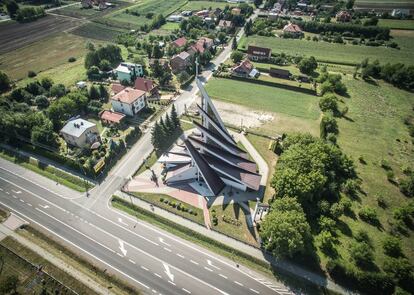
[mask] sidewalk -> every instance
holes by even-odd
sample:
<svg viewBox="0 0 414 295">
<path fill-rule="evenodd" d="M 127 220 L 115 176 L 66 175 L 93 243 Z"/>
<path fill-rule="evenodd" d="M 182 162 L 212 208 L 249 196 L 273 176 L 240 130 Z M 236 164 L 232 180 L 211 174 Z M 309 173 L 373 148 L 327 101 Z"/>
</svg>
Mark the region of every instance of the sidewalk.
<svg viewBox="0 0 414 295">
<path fill-rule="evenodd" d="M 4 224 L 0 223 L 0 236 L 10 236 L 18 242 L 24 246 L 28 248 L 40 256 L 68 274 L 93 290 L 99 294 L 114 294 L 105 287 L 98 284 L 93 280 L 86 276 L 80 271 L 74 268 L 59 258 L 51 254 L 44 249 L 23 237 L 18 234 L 7 227 Z"/>
<path fill-rule="evenodd" d="M 330 280 L 320 275 L 305 269 L 288 261 L 279 260 L 259 249 L 234 239 L 215 231 L 210 230 L 196 223 L 158 207 L 156 207 L 153 211 L 150 204 L 140 199 L 133 197 L 133 204 L 179 224 L 217 241 L 239 250 L 249 255 L 271 264 L 277 268 L 313 283 L 316 285 L 320 286 L 341 294 L 351 294 L 351 292 L 342 287 Z M 131 203 L 131 199 L 129 195 L 120 191 L 118 191 L 114 194 Z"/>
</svg>

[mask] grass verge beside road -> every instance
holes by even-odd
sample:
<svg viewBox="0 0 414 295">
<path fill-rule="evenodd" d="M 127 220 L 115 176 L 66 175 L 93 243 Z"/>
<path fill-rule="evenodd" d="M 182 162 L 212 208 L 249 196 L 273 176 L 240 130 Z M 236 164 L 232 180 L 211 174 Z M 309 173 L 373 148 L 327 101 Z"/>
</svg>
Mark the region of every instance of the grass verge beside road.
<svg viewBox="0 0 414 295">
<path fill-rule="evenodd" d="M 29 292 L 35 294 L 41 294 L 42 290 L 46 290 L 47 294 L 52 294 L 56 290 L 62 291 L 62 294 L 97 294 L 97 293 L 54 265 L 31 250 L 22 245 L 11 237 L 7 237 L 0 242 L 0 253 L 4 263 L 2 266 L 2 273 L 0 274 L 0 278 L 3 278 L 9 275 L 17 275 L 19 279 L 19 283 L 17 288 L 18 294 L 28 294 Z M 41 265 L 43 266 L 42 270 L 53 277 L 53 278 L 46 275 L 39 275 L 36 265 Z M 70 292 L 61 285 L 71 288 L 74 292 Z M 60 285 L 57 281 L 61 281 Z"/>
<path fill-rule="evenodd" d="M 19 165 L 23 167 L 41 175 L 59 183 L 59 184 L 63 185 L 80 192 L 86 192 L 86 186 L 89 190 L 93 187 L 91 184 L 80 178 L 48 165 L 44 165 L 35 159 L 26 157 L 22 157 L 15 154 L 9 151 L 0 148 L 0 157 L 4 159 Z"/>
<path fill-rule="evenodd" d="M 113 275 L 108 272 L 104 272 L 101 268 L 95 265 L 86 259 L 80 256 L 70 249 L 57 242 L 52 238 L 30 226 L 26 226 L 25 228 L 18 231 L 19 234 L 41 247 L 62 260 L 74 268 L 83 273 L 97 283 L 108 288 L 113 294 L 141 294 L 138 290 L 124 281 Z M 84 294 L 91 294 L 89 293 L 81 293 Z"/>
</svg>

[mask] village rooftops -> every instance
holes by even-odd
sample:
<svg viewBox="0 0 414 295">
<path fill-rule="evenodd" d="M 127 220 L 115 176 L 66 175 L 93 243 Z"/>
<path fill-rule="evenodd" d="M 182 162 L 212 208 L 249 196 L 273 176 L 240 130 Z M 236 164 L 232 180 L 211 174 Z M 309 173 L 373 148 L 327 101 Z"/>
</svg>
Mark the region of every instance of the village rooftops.
<svg viewBox="0 0 414 295">
<path fill-rule="evenodd" d="M 135 80 L 134 87 L 137 90 L 139 90 L 147 92 L 151 92 L 156 86 L 154 81 L 153 80 L 139 77 Z"/>
<path fill-rule="evenodd" d="M 190 56 L 190 54 L 188 52 L 184 51 L 182 52 L 177 55 L 180 59 L 185 60 L 187 60 Z"/>
<path fill-rule="evenodd" d="M 172 44 L 176 46 L 176 47 L 180 47 L 185 46 L 186 42 L 187 44 L 187 39 L 184 37 L 180 37 L 182 38 L 179 38 L 172 42 Z"/>
<path fill-rule="evenodd" d="M 126 88 L 126 86 L 124 86 L 118 83 L 114 83 L 111 85 L 111 89 L 114 95 L 115 94 L 116 94 L 120 92 Z"/>
<path fill-rule="evenodd" d="M 101 120 L 103 120 L 119 124 L 120 122 L 121 124 L 122 119 L 125 118 L 125 115 L 121 113 L 109 111 L 110 110 L 105 110 L 101 112 L 100 116 Z"/>
<path fill-rule="evenodd" d="M 269 58 L 271 55 L 271 50 L 272 49 L 268 48 L 253 46 L 249 45 L 247 51 L 248 55 L 259 57 L 264 57 Z"/>
<path fill-rule="evenodd" d="M 114 96 L 113 95 L 112 100 L 116 100 L 122 102 L 122 103 L 131 104 L 140 97 L 144 95 L 145 95 L 145 91 L 134 89 L 130 87 L 128 87 L 126 88 Z"/>
<path fill-rule="evenodd" d="M 285 25 L 283 29 L 284 32 L 293 33 L 300 33 L 302 32 L 301 28 L 297 25 L 292 23 L 288 23 L 290 24 Z"/>
<path fill-rule="evenodd" d="M 92 127 L 96 126 L 96 124 L 80 118 L 72 120 L 71 120 L 67 122 L 65 126 L 61 129 L 61 133 L 66 133 L 64 134 L 70 135 L 77 138 L 81 136 L 85 131 L 91 127 Z"/>
</svg>

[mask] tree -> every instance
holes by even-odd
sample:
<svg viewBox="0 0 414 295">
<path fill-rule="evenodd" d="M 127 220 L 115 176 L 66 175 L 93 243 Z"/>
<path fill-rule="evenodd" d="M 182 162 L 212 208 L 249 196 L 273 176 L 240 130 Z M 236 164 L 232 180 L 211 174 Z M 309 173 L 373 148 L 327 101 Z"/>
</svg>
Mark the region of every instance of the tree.
<svg viewBox="0 0 414 295">
<path fill-rule="evenodd" d="M 107 101 L 109 98 L 109 93 L 106 87 L 102 84 L 100 84 L 99 87 L 99 92 L 101 99 L 104 99 L 102 100 Z"/>
<path fill-rule="evenodd" d="M 49 77 L 46 77 L 42 78 L 40 83 L 43 88 L 48 91 L 50 90 L 50 89 L 53 85 L 53 80 Z"/>
<path fill-rule="evenodd" d="M 334 114 L 338 113 L 338 108 L 337 99 L 335 95 L 331 93 L 327 93 L 320 99 L 319 104 L 320 109 L 324 112 L 330 111 L 334 113 Z"/>
<path fill-rule="evenodd" d="M 316 59 L 312 56 L 308 58 L 301 58 L 303 59 L 299 62 L 298 67 L 301 72 L 309 75 L 310 74 L 316 69 L 318 65 Z"/>
<path fill-rule="evenodd" d="M 88 95 L 89 99 L 94 100 L 99 100 L 101 98 L 100 93 L 100 91 L 93 85 L 89 88 Z"/>
<path fill-rule="evenodd" d="M 11 0 L 6 2 L 6 8 L 9 15 L 12 19 L 16 16 L 17 12 L 19 9 L 19 5 L 13 0 Z"/>
<path fill-rule="evenodd" d="M 355 0 L 348 0 L 346 3 L 346 9 L 350 10 L 353 9 L 354 4 Z"/>
<path fill-rule="evenodd" d="M 173 122 L 169 114 L 167 112 L 165 119 L 165 124 L 169 134 L 171 134 L 175 131 L 175 127 Z"/>
<path fill-rule="evenodd" d="M 90 66 L 92 67 L 88 68 L 87 73 L 88 78 L 92 80 L 99 80 L 100 78 L 100 71 L 98 67 L 96 66 Z"/>
<path fill-rule="evenodd" d="M 162 116 L 159 121 L 159 124 L 163 130 L 165 135 L 168 135 L 166 136 L 170 135 L 170 130 L 167 125 L 164 119 L 163 118 Z"/>
<path fill-rule="evenodd" d="M 100 70 L 105 71 L 110 71 L 111 69 L 111 65 L 109 61 L 105 59 L 103 59 L 99 62 L 99 66 Z"/>
<path fill-rule="evenodd" d="M 316 242 L 318 246 L 324 253 L 328 253 L 333 251 L 334 247 L 334 243 L 336 242 L 336 238 L 334 237 L 330 231 L 321 231 L 316 237 Z"/>
<path fill-rule="evenodd" d="M 232 50 L 236 50 L 238 46 L 237 42 L 236 37 L 233 37 L 232 42 Z"/>
<path fill-rule="evenodd" d="M 336 135 L 339 131 L 338 127 L 337 122 L 333 116 L 328 114 L 324 114 L 322 118 L 320 124 L 320 136 L 322 139 L 326 139 L 328 134 L 331 133 Z"/>
<path fill-rule="evenodd" d="M 174 104 L 172 104 L 171 115 L 170 117 L 172 121 L 175 128 L 179 128 L 181 124 L 177 114 L 176 109 Z"/>
<path fill-rule="evenodd" d="M 383 267 L 384 271 L 392 276 L 398 283 L 403 284 L 407 284 L 407 286 L 411 280 L 411 285 L 412 285 L 413 275 L 413 267 L 410 263 L 407 258 L 394 258 L 388 257 L 385 261 Z"/>
<path fill-rule="evenodd" d="M 156 59 L 162 58 L 164 54 L 164 52 L 163 52 L 158 44 L 154 44 L 152 50 L 152 57 Z"/>
<path fill-rule="evenodd" d="M 13 293 L 13 294 L 16 293 L 16 290 L 19 283 L 19 279 L 17 275 L 8 275 L 2 282 L 2 284 L 0 284 L 0 290 L 2 294 Z"/>
<path fill-rule="evenodd" d="M 9 90 L 11 87 L 11 83 L 9 78 L 4 72 L 0 71 L 0 93 L 2 93 Z"/>
<path fill-rule="evenodd" d="M 252 28 L 253 24 L 251 20 L 250 20 L 245 24 L 244 29 L 246 36 L 248 36 L 252 34 Z"/>
<path fill-rule="evenodd" d="M 160 124 L 159 122 L 156 122 L 152 130 L 151 135 L 151 141 L 155 149 L 158 150 L 162 148 L 165 141 L 165 139 L 166 135 L 163 128 Z"/>
<path fill-rule="evenodd" d="M 384 253 L 389 256 L 398 257 L 402 255 L 401 242 L 397 237 L 392 236 L 388 235 L 383 241 L 383 245 Z"/>
<path fill-rule="evenodd" d="M 373 263 L 374 258 L 372 250 L 368 244 L 364 242 L 353 242 L 349 250 L 351 258 L 356 264 L 357 266 L 362 267 L 366 267 Z"/>
<path fill-rule="evenodd" d="M 303 211 L 299 204 L 293 204 L 296 202 L 295 198 L 287 198 L 276 199 L 272 204 L 271 210 L 267 215 L 261 225 L 261 235 L 265 249 L 270 251 L 277 257 L 292 256 L 305 250 L 305 246 L 310 236 L 310 228 Z M 286 202 L 288 204 L 282 204 Z"/>
<path fill-rule="evenodd" d="M 235 51 L 231 54 L 231 58 L 234 63 L 238 63 L 242 61 L 241 60 L 243 59 L 243 53 L 239 51 Z"/>
<path fill-rule="evenodd" d="M 185 71 L 182 72 L 177 75 L 177 78 L 180 84 L 182 84 L 186 82 L 187 82 L 190 77 L 190 75 Z"/>
<path fill-rule="evenodd" d="M 45 95 L 39 95 L 35 97 L 35 101 L 33 102 L 39 107 L 37 108 L 43 109 L 47 108 L 49 105 L 49 101 Z"/>
<path fill-rule="evenodd" d="M 33 118 L 33 123 L 31 135 L 31 140 L 34 144 L 38 143 L 47 145 L 52 146 L 57 146 L 57 135 L 54 131 L 52 122 L 45 116 L 43 112 L 37 112 L 39 113 L 34 113 Z"/>
<path fill-rule="evenodd" d="M 50 90 L 50 96 L 55 97 L 59 97 L 57 98 L 64 96 L 66 93 L 66 87 L 62 84 L 55 84 L 57 85 L 53 85 Z"/>
<path fill-rule="evenodd" d="M 226 39 L 226 34 L 224 32 L 220 32 L 217 37 L 220 43 L 220 44 L 224 44 Z"/>
</svg>

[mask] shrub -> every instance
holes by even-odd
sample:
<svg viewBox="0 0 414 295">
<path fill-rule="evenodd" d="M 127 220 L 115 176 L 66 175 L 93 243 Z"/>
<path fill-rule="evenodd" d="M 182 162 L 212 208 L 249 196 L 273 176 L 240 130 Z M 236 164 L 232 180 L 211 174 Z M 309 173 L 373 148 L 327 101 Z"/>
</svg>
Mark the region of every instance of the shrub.
<svg viewBox="0 0 414 295">
<path fill-rule="evenodd" d="M 377 213 L 375 209 L 370 207 L 364 207 L 362 208 L 361 208 L 358 214 L 362 220 L 371 224 L 378 224 L 379 220 L 378 221 Z"/>
<path fill-rule="evenodd" d="M 367 232 L 368 231 L 362 230 L 358 230 L 355 235 L 354 238 L 359 242 L 363 242 L 367 244 L 367 245 L 371 245 L 371 240 Z"/>
<path fill-rule="evenodd" d="M 28 77 L 31 78 L 36 77 L 37 76 L 36 72 L 30 70 L 29 72 L 28 70 Z"/>
<path fill-rule="evenodd" d="M 74 57 L 69 57 L 68 62 L 70 62 L 71 63 L 76 61 L 76 58 Z"/>
<path fill-rule="evenodd" d="M 384 271 L 393 277 L 397 282 L 401 283 L 411 281 L 413 278 L 413 267 L 408 260 L 409 259 L 403 258 L 396 258 L 388 257 L 385 261 L 383 267 Z"/>
<path fill-rule="evenodd" d="M 164 202 L 164 198 L 162 196 L 160 199 L 160 202 Z"/>
<path fill-rule="evenodd" d="M 320 99 L 319 104 L 320 109 L 324 112 L 328 111 L 332 111 L 334 114 L 338 112 L 338 109 L 337 98 L 334 94 L 330 93 L 327 93 Z"/>
<path fill-rule="evenodd" d="M 357 180 L 353 179 L 349 179 L 345 181 L 342 186 L 342 190 L 346 195 L 351 196 L 351 197 L 356 195 L 359 189 L 359 184 Z"/>
<path fill-rule="evenodd" d="M 380 208 L 385 208 L 387 207 L 387 203 L 385 198 L 382 196 L 377 196 L 377 202 L 378 206 L 382 207 Z"/>
<path fill-rule="evenodd" d="M 348 198 L 343 198 L 342 200 L 341 198 L 340 205 L 341 203 L 344 209 L 344 213 L 350 213 L 352 207 L 352 203 L 351 200 L 347 199 Z"/>
<path fill-rule="evenodd" d="M 336 239 L 332 234 L 330 231 L 321 231 L 316 238 L 316 243 L 317 241 L 318 246 L 324 253 L 328 253 L 332 251 L 334 247 L 334 243 L 336 243 Z"/>
<path fill-rule="evenodd" d="M 395 181 L 395 176 L 393 171 L 392 170 L 388 170 L 386 173 L 387 179 L 389 182 L 394 183 Z"/>
<path fill-rule="evenodd" d="M 412 174 L 407 178 L 400 181 L 399 186 L 401 192 L 405 195 L 409 197 L 413 197 L 414 195 L 414 173 L 410 173 Z"/>
<path fill-rule="evenodd" d="M 320 231 L 328 231 L 332 233 L 334 233 L 336 228 L 336 222 L 332 219 L 328 217 L 324 216 L 321 216 L 319 219 L 318 223 Z"/>
<path fill-rule="evenodd" d="M 387 236 L 383 241 L 383 245 L 384 253 L 387 255 L 395 257 L 398 257 L 402 255 L 401 242 L 397 237 L 391 236 Z"/>
<path fill-rule="evenodd" d="M 374 259 L 373 253 L 370 247 L 367 243 L 363 242 L 356 242 L 351 244 L 351 246 L 349 250 L 351 258 L 355 263 L 357 266 L 362 267 L 366 267 L 372 264 L 372 263 Z"/>
<path fill-rule="evenodd" d="M 388 161 L 384 159 L 382 159 L 380 164 L 382 168 L 386 170 L 390 170 L 392 169 Z"/>
<path fill-rule="evenodd" d="M 334 203 L 331 207 L 330 209 L 330 213 L 333 218 L 338 219 L 344 212 L 344 208 L 342 204 L 338 203 Z"/>
</svg>

